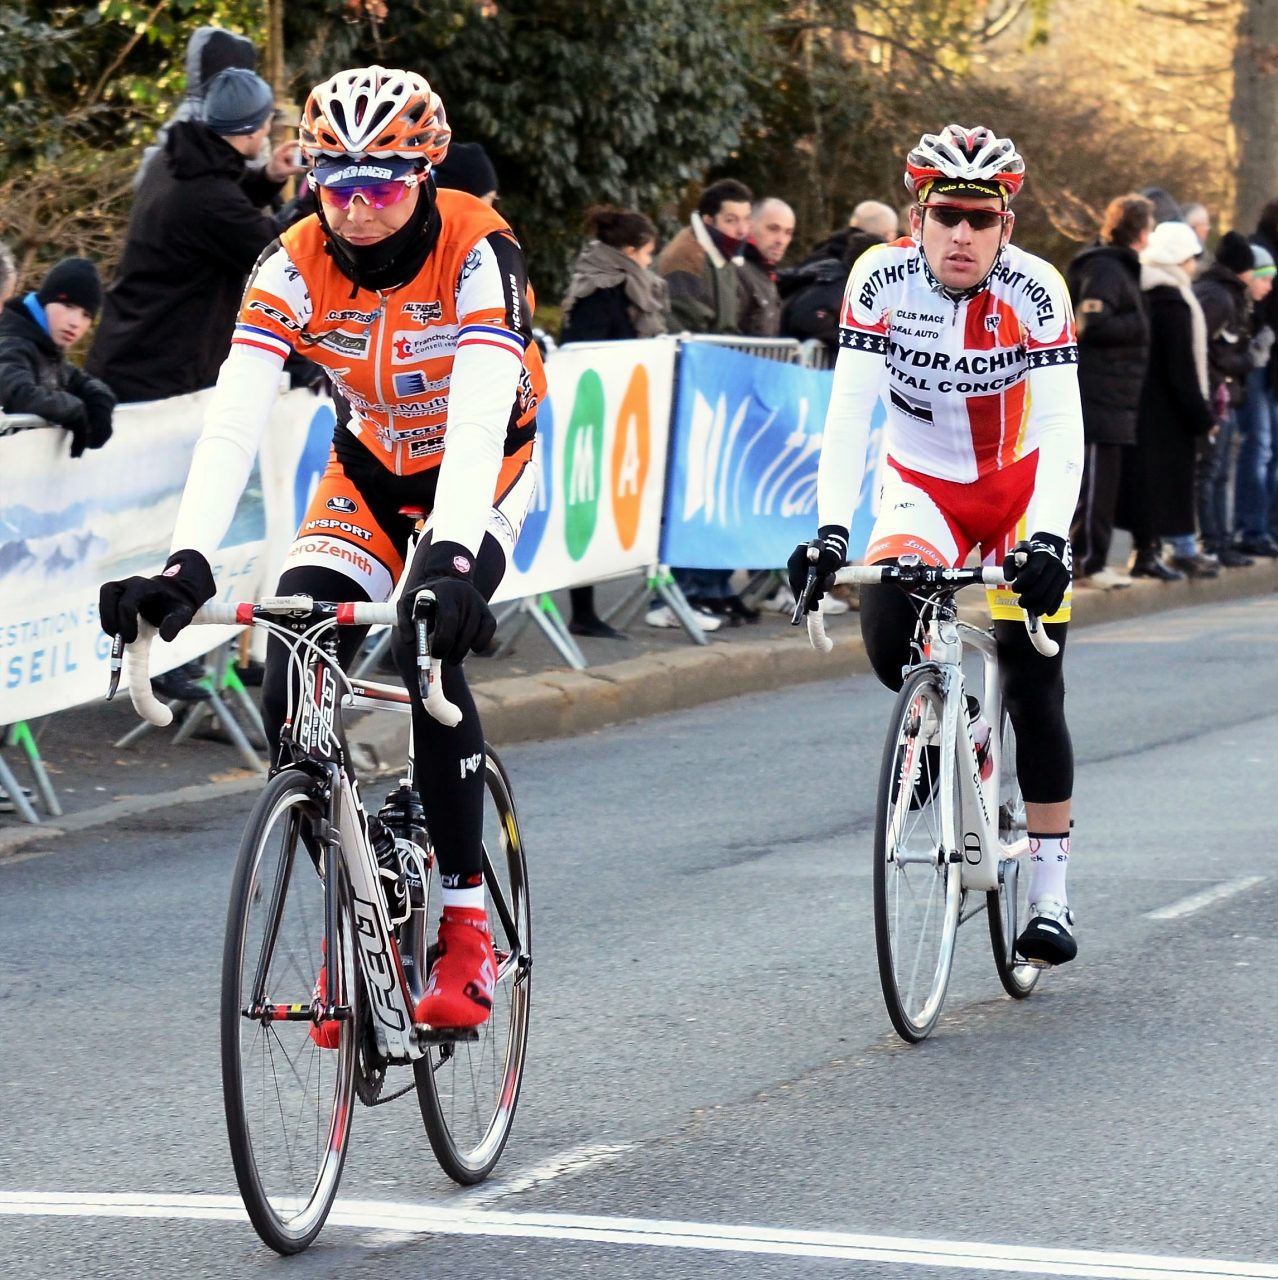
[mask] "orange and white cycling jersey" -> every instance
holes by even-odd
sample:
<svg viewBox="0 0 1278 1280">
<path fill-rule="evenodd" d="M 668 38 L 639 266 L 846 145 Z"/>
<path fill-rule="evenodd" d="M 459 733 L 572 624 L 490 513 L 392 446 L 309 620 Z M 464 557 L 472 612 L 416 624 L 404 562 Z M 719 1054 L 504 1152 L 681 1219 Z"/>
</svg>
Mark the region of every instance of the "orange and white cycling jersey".
<svg viewBox="0 0 1278 1280">
<path fill-rule="evenodd" d="M 247 288 L 233 341 L 206 412 L 204 430 L 192 460 L 192 474 L 178 514 L 172 545 L 212 555 L 229 525 L 270 417 L 285 359 L 294 349 L 323 365 L 340 393 L 337 443 L 366 453 L 374 472 L 423 480 L 411 500 L 432 507 L 436 539 L 458 543 L 476 554 L 485 532 L 502 466 L 535 438 L 537 407 L 547 388 L 539 350 L 531 338 L 531 301 L 522 252 L 505 221 L 485 204 L 459 191 L 438 191 L 431 250 L 412 279 L 385 293 L 355 286 L 325 251 L 322 228 L 314 215 L 293 226 L 263 254 Z"/>
<path fill-rule="evenodd" d="M 864 471 L 870 417 L 879 398 L 888 408 L 884 447 L 889 458 L 910 471 L 976 487 L 980 480 L 1038 452 L 1034 502 L 1041 530 L 1067 537 L 1081 477 L 1082 421 L 1076 374 L 1077 350 L 1072 308 L 1064 281 L 1050 264 L 1009 244 L 985 287 L 972 298 L 956 301 L 937 291 L 917 243 L 908 238 L 867 251 L 856 263 L 845 291 L 834 385 L 824 435 L 818 486 L 819 523 L 847 526 Z"/>
<path fill-rule="evenodd" d="M 531 309 L 522 255 L 505 221 L 484 203 L 454 190 L 439 190 L 436 199 L 442 225 L 438 239 L 417 275 L 403 286 L 383 294 L 354 285 L 333 263 L 318 219 L 310 217 L 288 229 L 260 261 L 246 291 L 232 345 L 285 359 L 293 350 L 323 366 L 352 411 L 347 428 L 394 474 L 411 474 L 438 466 L 442 457 L 452 369 L 457 354 L 468 347 L 491 347 L 495 359 L 513 353 L 523 364 L 510 414 L 509 431 L 530 438 L 537 407 L 547 388 L 540 353 L 530 338 Z"/>
</svg>

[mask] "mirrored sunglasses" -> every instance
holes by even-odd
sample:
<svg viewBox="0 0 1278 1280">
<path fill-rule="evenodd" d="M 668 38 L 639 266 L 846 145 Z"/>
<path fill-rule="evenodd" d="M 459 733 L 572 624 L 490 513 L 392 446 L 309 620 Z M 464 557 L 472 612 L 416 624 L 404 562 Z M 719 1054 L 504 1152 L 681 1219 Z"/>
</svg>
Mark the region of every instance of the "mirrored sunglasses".
<svg viewBox="0 0 1278 1280">
<path fill-rule="evenodd" d="M 419 184 L 420 175 L 414 173 L 400 179 L 336 188 L 325 187 L 312 176 L 312 181 L 321 202 L 328 206 L 344 211 L 348 210 L 355 199 L 360 198 L 372 209 L 381 210 L 398 203 L 411 190 Z"/>
<path fill-rule="evenodd" d="M 1002 223 L 1011 216 L 1009 211 L 977 209 L 971 209 L 944 203 L 932 202 L 924 202 L 919 205 L 920 209 L 928 212 L 941 226 L 952 229 L 965 220 L 973 232 L 989 230 Z"/>
</svg>

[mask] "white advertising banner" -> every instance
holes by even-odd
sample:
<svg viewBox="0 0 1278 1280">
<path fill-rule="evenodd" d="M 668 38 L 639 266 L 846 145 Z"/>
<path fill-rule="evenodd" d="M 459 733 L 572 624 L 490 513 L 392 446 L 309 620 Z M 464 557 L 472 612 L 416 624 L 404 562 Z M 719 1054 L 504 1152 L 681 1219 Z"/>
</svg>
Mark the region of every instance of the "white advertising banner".
<svg viewBox="0 0 1278 1280">
<path fill-rule="evenodd" d="M 496 600 L 507 601 L 617 576 L 655 563 L 658 558 L 676 341 L 673 337 L 574 345 L 557 350 L 546 364 L 550 396 L 538 415 L 540 476 L 537 493 Z"/>
<path fill-rule="evenodd" d="M 114 434 L 106 447 L 71 460 L 68 434 L 58 426 L 28 429 L 0 438 L 0 725 L 44 715 L 105 696 L 108 680 L 109 641 L 98 624 L 98 593 L 101 582 L 158 571 L 165 561 L 208 391 L 158 402 L 118 407 L 114 419 Z M 268 561 L 278 565 L 296 527 L 297 505 L 315 484 L 316 454 L 326 454 L 333 421 L 331 404 L 301 390 L 281 396 L 263 451 L 212 566 L 222 600 L 246 599 L 261 586 Z M 235 633 L 233 628 L 191 628 L 170 645 L 155 645 L 152 669 L 163 672 L 208 650 Z M 272 491 L 264 494 L 263 475 Z"/>
</svg>

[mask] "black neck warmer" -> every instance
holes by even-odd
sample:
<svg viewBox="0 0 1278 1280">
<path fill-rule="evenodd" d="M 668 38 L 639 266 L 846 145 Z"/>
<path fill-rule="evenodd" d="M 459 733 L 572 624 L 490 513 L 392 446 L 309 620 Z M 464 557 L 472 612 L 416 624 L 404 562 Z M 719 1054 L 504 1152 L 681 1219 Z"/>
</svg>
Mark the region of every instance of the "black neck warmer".
<svg viewBox="0 0 1278 1280">
<path fill-rule="evenodd" d="M 428 179 L 417 189 L 421 192 L 413 213 L 406 224 L 384 240 L 368 246 L 354 246 L 333 233 L 325 216 L 322 202 L 317 201 L 317 209 L 326 237 L 326 250 L 338 268 L 353 283 L 352 298 L 359 288 L 383 292 L 399 287 L 415 276 L 435 246 L 441 229 L 441 219 L 436 206 L 434 182 Z"/>
</svg>

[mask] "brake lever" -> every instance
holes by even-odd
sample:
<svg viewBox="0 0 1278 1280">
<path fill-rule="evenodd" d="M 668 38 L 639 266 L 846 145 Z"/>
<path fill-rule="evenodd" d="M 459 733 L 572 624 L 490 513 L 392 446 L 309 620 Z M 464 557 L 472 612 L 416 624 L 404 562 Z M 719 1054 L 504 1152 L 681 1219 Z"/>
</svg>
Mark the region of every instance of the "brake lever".
<svg viewBox="0 0 1278 1280">
<path fill-rule="evenodd" d="M 809 569 L 803 589 L 795 605 L 791 620 L 791 625 L 796 627 L 801 625 L 808 611 L 807 605 L 816 586 L 817 582 L 816 562 L 819 558 L 820 546 L 818 541 L 814 539 L 808 546 Z"/>
<path fill-rule="evenodd" d="M 109 685 L 106 700 L 111 701 L 116 694 L 121 680 L 125 642 L 122 635 L 116 634 L 113 638 L 110 654 L 109 675 Z"/>
</svg>

